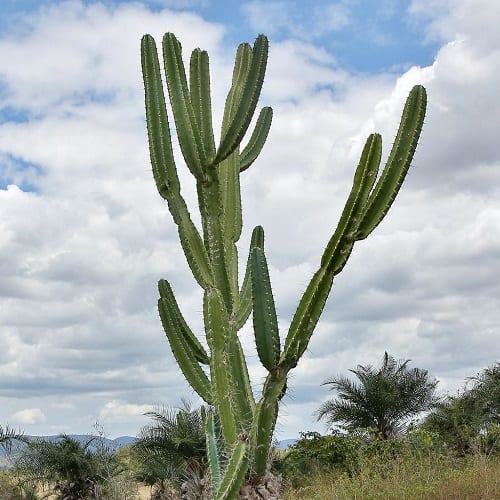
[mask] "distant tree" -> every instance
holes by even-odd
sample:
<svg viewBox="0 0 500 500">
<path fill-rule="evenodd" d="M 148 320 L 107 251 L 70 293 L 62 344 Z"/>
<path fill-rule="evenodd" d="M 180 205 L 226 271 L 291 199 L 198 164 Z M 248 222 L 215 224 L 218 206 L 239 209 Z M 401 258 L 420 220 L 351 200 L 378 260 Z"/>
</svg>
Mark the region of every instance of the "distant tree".
<svg viewBox="0 0 500 500">
<path fill-rule="evenodd" d="M 117 475 L 121 471 L 116 455 L 111 450 L 97 446 L 95 450 L 91 447 L 95 445 L 96 437 L 90 437 L 83 442 L 66 435 L 61 435 L 55 440 L 37 439 L 29 442 L 19 456 L 16 466 L 18 473 L 25 477 L 27 482 L 33 484 L 48 484 L 53 485 L 52 492 L 58 500 L 82 500 L 103 498 L 106 481 Z"/>
<path fill-rule="evenodd" d="M 482 416 L 483 430 L 493 424 L 500 425 L 500 362 L 497 362 L 470 379 L 473 384 L 471 391 L 477 403 L 477 410 Z"/>
<path fill-rule="evenodd" d="M 318 420 L 325 419 L 329 425 L 340 424 L 348 430 L 361 429 L 365 428 L 372 430 L 377 438 L 384 440 L 398 436 L 405 428 L 409 420 L 422 412 L 431 409 L 437 402 L 435 391 L 438 382 L 424 370 L 416 368 L 408 368 L 409 360 L 396 360 L 386 352 L 379 368 L 375 368 L 370 365 L 358 365 L 356 369 L 350 370 L 358 380 L 353 382 L 348 378 L 340 376 L 328 379 L 321 385 L 329 385 L 331 390 L 337 391 L 337 397 L 323 403 L 316 412 Z"/>
<path fill-rule="evenodd" d="M 204 431 L 205 407 L 193 409 L 189 403 L 183 400 L 183 406 L 178 409 L 161 408 L 145 414 L 153 419 L 153 423 L 146 426 L 141 429 L 133 446 L 133 451 L 140 468 L 136 478 L 147 485 L 156 486 L 156 496 L 160 498 L 173 488 L 179 490 L 188 478 L 191 484 L 199 481 L 203 478 L 206 468 L 206 444 Z"/>
<path fill-rule="evenodd" d="M 477 375 L 468 379 L 470 385 L 466 384 L 464 388 L 455 395 L 449 396 L 437 405 L 425 419 L 423 426 L 427 430 L 438 433 L 446 445 L 460 454 L 465 454 L 475 450 L 480 446 L 490 451 L 500 447 L 499 439 L 500 419 L 500 362 L 484 370 Z"/>
<path fill-rule="evenodd" d="M 18 432 L 11 428 L 7 425 L 3 428 L 0 424 L 0 448 L 6 453 L 10 452 L 14 443 L 19 442 L 26 442 L 26 439 L 22 432 Z"/>
</svg>

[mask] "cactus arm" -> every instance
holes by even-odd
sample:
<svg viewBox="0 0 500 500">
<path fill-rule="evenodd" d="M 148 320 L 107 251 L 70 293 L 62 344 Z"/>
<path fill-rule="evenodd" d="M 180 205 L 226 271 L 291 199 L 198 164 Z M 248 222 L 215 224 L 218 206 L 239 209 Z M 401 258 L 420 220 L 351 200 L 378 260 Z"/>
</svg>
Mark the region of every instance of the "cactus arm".
<svg viewBox="0 0 500 500">
<path fill-rule="evenodd" d="M 226 345 L 226 351 L 229 362 L 229 375 L 231 383 L 232 398 L 234 410 L 238 416 L 237 429 L 246 429 L 252 420 L 255 403 L 253 393 L 250 382 L 249 374 L 241 344 L 235 330 L 233 330 L 231 335 L 228 339 Z"/>
<path fill-rule="evenodd" d="M 415 152 L 425 117 L 427 98 L 426 91 L 423 86 L 415 85 L 411 91 L 406 101 L 396 138 L 381 176 L 368 200 L 356 237 L 357 241 L 366 238 L 383 219 L 397 195 L 406 175 Z"/>
<path fill-rule="evenodd" d="M 248 444 L 244 441 L 240 439 L 230 454 L 231 456 L 218 490 L 215 496 L 216 500 L 233 500 L 237 498 L 245 476 L 248 470 L 249 465 L 248 452 L 247 454 Z"/>
<path fill-rule="evenodd" d="M 161 321 L 174 356 L 186 379 L 191 386 L 207 404 L 212 404 L 212 395 L 210 382 L 198 362 L 190 345 L 186 341 L 176 320 L 175 313 L 172 309 L 171 305 L 167 300 L 159 298 L 158 303 L 158 308 Z"/>
<path fill-rule="evenodd" d="M 208 53 L 199 49 L 196 49 L 192 52 L 190 64 L 190 93 L 191 101 L 197 125 L 201 135 L 202 142 L 204 146 L 207 157 L 207 162 L 210 163 L 215 156 L 215 144 L 213 132 L 210 87 L 210 83 L 209 60 Z"/>
<path fill-rule="evenodd" d="M 250 249 L 246 267 L 246 270 L 240 294 L 239 307 L 236 314 L 235 321 L 237 326 L 237 330 L 241 329 L 246 322 L 250 314 L 252 307 L 252 289 L 251 274 L 252 250 L 256 247 L 264 248 L 264 232 L 262 226 L 257 226 L 253 229 L 250 245 Z"/>
<path fill-rule="evenodd" d="M 236 442 L 237 434 L 237 415 L 234 407 L 233 392 L 234 387 L 231 380 L 230 367 L 231 361 L 228 357 L 226 346 L 231 333 L 228 321 L 228 317 L 224 302 L 220 292 L 214 288 L 206 291 L 204 297 L 204 311 L 205 329 L 211 353 L 210 371 L 213 390 L 213 399 L 221 424 L 223 436 L 226 445 L 230 445 Z"/>
<path fill-rule="evenodd" d="M 154 178 L 159 192 L 162 197 L 167 198 L 167 191 L 180 191 L 180 186 L 176 170 L 171 141 L 169 125 L 164 96 L 156 44 L 152 36 L 144 35 L 141 41 L 141 60 L 145 92 L 146 117 L 150 150 L 150 155 Z"/>
<path fill-rule="evenodd" d="M 206 162 L 206 157 L 200 133 L 198 129 L 189 91 L 182 56 L 181 44 L 172 33 L 166 33 L 163 38 L 163 53 L 167 85 L 175 121 L 179 143 L 187 166 L 191 172 L 199 181 L 205 179 L 204 166 Z"/>
<path fill-rule="evenodd" d="M 211 486 L 213 491 L 217 491 L 220 483 L 221 469 L 220 471 L 219 455 L 215 425 L 215 421 L 213 412 L 209 411 L 206 417 L 205 424 L 206 445 L 208 462 L 211 481 Z"/>
<path fill-rule="evenodd" d="M 224 246 L 229 279 L 232 310 L 238 307 L 237 301 L 239 300 L 238 289 L 238 252 L 236 244 L 241 235 L 242 227 L 242 214 L 240 188 L 239 169 L 237 154 L 233 153 L 219 165 L 218 172 L 220 184 L 222 203 L 222 219 L 224 238 Z"/>
<path fill-rule="evenodd" d="M 291 323 L 285 342 L 283 353 L 280 359 L 279 367 L 288 370 L 296 366 L 301 356 L 306 349 L 310 338 L 322 312 L 332 286 L 333 278 L 333 272 L 329 271 L 324 267 L 321 267 L 313 276 L 300 301 Z"/>
<path fill-rule="evenodd" d="M 253 324 L 257 350 L 260 361 L 267 370 L 271 371 L 276 368 L 280 355 L 280 342 L 277 317 L 267 264 L 265 254 L 263 248 L 255 247 L 252 251 L 252 265 L 251 269 L 252 287 L 253 309 Z"/>
<path fill-rule="evenodd" d="M 177 323 L 178 327 L 178 330 L 191 350 L 195 359 L 202 364 L 209 365 L 210 359 L 204 348 L 187 324 L 181 312 L 169 283 L 165 280 L 160 280 L 158 286 L 160 298 L 167 302 L 172 315 L 173 321 Z"/>
<path fill-rule="evenodd" d="M 234 113 L 240 103 L 246 79 L 248 78 L 248 73 L 250 69 L 253 55 L 252 47 L 247 43 L 243 43 L 238 46 L 233 70 L 231 87 L 226 99 L 222 123 L 221 132 L 222 135 L 226 134 L 229 126 L 234 117 Z"/>
<path fill-rule="evenodd" d="M 363 150 L 360 161 L 356 170 L 351 191 L 347 200 L 335 232 L 329 241 L 321 259 L 321 267 L 325 266 L 335 269 L 339 267 L 339 261 L 343 261 L 345 256 L 349 254 L 355 240 L 354 235 L 357 229 L 362 209 L 377 173 L 381 154 L 381 139 L 379 134 L 371 134 L 368 139 Z"/>
<path fill-rule="evenodd" d="M 262 397 L 256 408 L 253 428 L 254 432 L 251 438 L 252 448 L 252 462 L 254 466 L 254 471 L 257 476 L 263 475 L 268 464 L 270 445 L 278 414 L 278 403 L 283 396 L 286 390 L 287 370 L 274 370 L 269 373 L 264 385 L 262 392 Z"/>
<path fill-rule="evenodd" d="M 268 136 L 272 120 L 273 112 L 271 107 L 264 107 L 261 111 L 251 137 L 248 143 L 239 156 L 240 168 L 241 173 L 250 167 L 260 153 Z"/>
<path fill-rule="evenodd" d="M 314 329 L 319 319 L 329 294 L 334 277 L 343 267 L 352 249 L 354 242 L 354 234 L 357 228 L 361 210 L 367 198 L 377 172 L 381 151 L 381 140 L 379 134 L 372 134 L 368 139 L 363 150 L 360 161 L 355 174 L 352 188 L 336 229 L 323 254 L 320 269 L 315 273 L 300 302 L 290 326 L 280 364 L 287 368 L 294 367 L 306 349 Z"/>
<path fill-rule="evenodd" d="M 156 44 L 150 35 L 145 35 L 141 42 L 141 58 L 145 89 L 146 105 L 146 112 L 151 159 L 155 181 L 160 195 L 167 200 L 174 221 L 177 225 L 182 246 L 192 272 L 197 282 L 204 288 L 213 283 L 213 278 L 207 253 L 200 236 L 191 220 L 185 203 L 180 193 L 180 185 L 173 156 L 169 126 L 162 84 Z"/>
<path fill-rule="evenodd" d="M 268 49 L 268 39 L 263 35 L 259 35 L 256 40 L 253 47 L 250 67 L 246 75 L 241 94 L 241 98 L 238 103 L 236 110 L 225 132 L 221 138 L 221 142 L 216 155 L 215 162 L 220 162 L 232 153 L 239 144 L 247 130 L 256 107 L 262 86 L 267 63 Z"/>
<path fill-rule="evenodd" d="M 188 263 L 194 277 L 200 286 L 205 289 L 214 284 L 214 277 L 208 254 L 198 231 L 191 219 L 186 205 L 184 200 L 180 194 L 174 194 L 167 199 L 169 208 L 175 223 L 177 224 L 180 241 Z"/>
</svg>

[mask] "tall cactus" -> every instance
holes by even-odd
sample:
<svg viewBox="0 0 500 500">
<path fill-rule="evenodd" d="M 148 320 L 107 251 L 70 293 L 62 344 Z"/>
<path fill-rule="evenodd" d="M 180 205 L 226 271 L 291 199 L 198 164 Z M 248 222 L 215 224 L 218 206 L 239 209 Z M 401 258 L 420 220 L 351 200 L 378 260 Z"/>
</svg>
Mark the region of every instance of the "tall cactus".
<svg viewBox="0 0 500 500">
<path fill-rule="evenodd" d="M 167 87 L 180 147 L 185 163 L 196 180 L 202 232 L 194 225 L 180 189 L 173 152 L 157 49 L 153 36 L 143 36 L 141 49 L 150 153 L 154 177 L 159 193 L 166 201 L 178 230 L 181 244 L 194 278 L 204 291 L 203 313 L 208 353 L 183 317 L 169 283 L 160 279 L 158 307 L 161 320 L 173 353 L 187 381 L 205 402 L 214 407 L 221 428 L 223 449 L 218 448 L 213 416 L 207 418 L 207 444 L 213 495 L 217 499 L 236 499 L 245 480 L 258 483 L 265 473 L 280 400 L 286 392 L 288 376 L 305 351 L 328 297 L 334 277 L 344 268 L 356 241 L 366 238 L 383 219 L 398 193 L 413 157 L 423 123 L 426 107 L 426 92 L 422 86 L 415 86 L 408 96 L 394 144 L 382 173 L 378 175 L 383 141 L 378 133 L 368 137 L 355 173 L 352 188 L 337 226 L 323 253 L 319 267 L 303 294 L 282 347 L 265 253 L 263 229 L 258 225 L 253 231 L 245 277 L 239 287 L 237 243 L 242 231 L 240 176 L 255 160 L 263 148 L 272 122 L 272 108 L 263 107 L 247 145 L 241 150 L 240 145 L 249 128 L 261 92 L 268 55 L 268 39 L 260 34 L 252 47 L 245 43 L 238 46 L 230 91 L 226 99 L 219 146 L 215 144 L 212 122 L 208 52 L 195 49 L 191 56 L 188 82 L 179 42 L 171 32 L 163 37 L 163 56 Z M 252 390 L 245 359 L 238 333 L 252 312 L 257 355 L 268 374 L 257 400 Z"/>
</svg>

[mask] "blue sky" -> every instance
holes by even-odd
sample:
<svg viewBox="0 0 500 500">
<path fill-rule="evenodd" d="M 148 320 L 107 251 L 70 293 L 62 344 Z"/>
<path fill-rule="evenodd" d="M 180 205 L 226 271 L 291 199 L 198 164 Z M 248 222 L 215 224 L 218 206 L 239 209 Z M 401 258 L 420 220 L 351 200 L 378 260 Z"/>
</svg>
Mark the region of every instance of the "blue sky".
<svg viewBox="0 0 500 500">
<path fill-rule="evenodd" d="M 290 379 L 289 392 L 280 411 L 277 439 L 296 437 L 300 431 L 326 429 L 311 416 L 320 403 L 330 396 L 320 382 L 359 364 L 378 363 L 386 351 L 430 371 L 438 380 L 440 393 L 457 390 L 467 377 L 498 360 L 500 337 L 499 289 L 500 235 L 500 147 L 497 134 L 500 112 L 497 95 L 500 78 L 500 4 L 493 0 L 463 0 L 259 2 L 105 2 L 26 2 L 5 0 L 0 25 L 0 295 L 0 422 L 24 429 L 29 434 L 86 433 L 98 420 L 110 436 L 133 435 L 147 422 L 143 414 L 155 404 L 178 405 L 182 396 L 196 400 L 176 367 L 160 325 L 155 306 L 157 279 L 168 278 L 194 331 L 202 333 L 201 296 L 186 266 L 170 216 L 154 187 L 147 148 L 139 54 L 139 38 L 148 31 L 158 39 L 165 31 L 173 31 L 183 43 L 185 59 L 194 47 L 206 48 L 210 54 L 215 123 L 220 121 L 237 44 L 263 31 L 270 37 L 270 58 L 260 104 L 274 107 L 273 126 L 262 155 L 242 179 L 244 226 L 239 255 L 243 267 L 252 226 L 262 224 L 266 230 L 266 248 L 281 330 L 284 335 L 304 287 L 316 269 L 323 249 L 334 229 L 366 136 L 375 130 L 383 135 L 385 156 L 393 139 L 406 95 L 414 84 L 425 84 L 429 97 L 428 114 L 414 164 L 393 210 L 375 234 L 355 248 L 350 261 L 338 279 L 310 347 Z M 250 323 L 240 333 L 256 392 L 265 374 L 257 361 Z M 178 167 L 186 200 L 196 215 L 196 191 L 179 158 Z"/>
<path fill-rule="evenodd" d="M 288 1 L 230 1 L 186 0 L 172 1 L 150 0 L 142 3 L 157 11 L 169 7 L 176 11 L 188 11 L 197 12 L 209 21 L 222 24 L 225 28 L 227 41 L 233 44 L 252 39 L 261 31 L 276 41 L 292 36 L 311 41 L 334 52 L 338 64 L 352 71 L 373 72 L 406 68 L 412 64 L 427 65 L 432 62 L 439 44 L 425 35 L 425 20 L 412 17 L 408 12 L 411 2 L 394 0 L 348 0 L 335 2 L 324 0 L 310 2 Z M 11 29 L 19 15 L 53 3 L 45 0 L 4 0 L 2 4 L 3 15 L 0 21 L 1 30 Z M 133 2 L 113 0 L 103 0 L 103 4 L 110 6 Z M 87 0 L 86 4 L 93 3 Z"/>
</svg>

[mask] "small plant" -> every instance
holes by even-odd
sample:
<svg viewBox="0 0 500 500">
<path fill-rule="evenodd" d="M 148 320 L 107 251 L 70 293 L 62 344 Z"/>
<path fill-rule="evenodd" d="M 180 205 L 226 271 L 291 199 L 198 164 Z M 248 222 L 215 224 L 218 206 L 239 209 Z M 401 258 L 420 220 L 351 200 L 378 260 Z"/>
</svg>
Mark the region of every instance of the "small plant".
<svg viewBox="0 0 500 500">
<path fill-rule="evenodd" d="M 161 320 L 173 353 L 187 381 L 207 404 L 214 407 L 221 426 L 223 445 L 218 447 L 213 414 L 207 415 L 206 434 L 213 497 L 219 499 L 235 499 L 245 482 L 247 488 L 266 489 L 269 495 L 276 495 L 276 485 L 268 469 L 270 446 L 278 412 L 278 404 L 286 392 L 288 376 L 306 350 L 331 289 L 334 277 L 342 271 L 356 242 L 366 238 L 384 218 L 399 191 L 411 162 L 420 134 L 426 107 L 426 92 L 422 86 L 415 86 L 411 91 L 404 108 L 399 130 L 383 171 L 378 176 L 382 146 L 381 135 L 374 133 L 368 137 L 355 173 L 353 185 L 336 229 L 326 247 L 319 266 L 302 296 L 282 346 L 264 248 L 264 230 L 258 225 L 253 231 L 245 276 L 241 284 L 238 277 L 238 251 L 236 246 L 242 231 L 240 176 L 254 163 L 266 142 L 272 119 L 272 109 L 267 107 L 262 108 L 246 147 L 241 146 L 255 111 L 263 83 L 268 53 L 268 39 L 259 34 L 253 46 L 245 43 L 238 47 L 231 86 L 225 105 L 219 146 L 215 144 L 212 121 L 208 52 L 196 48 L 191 55 L 188 80 L 183 62 L 181 45 L 173 33 L 166 33 L 163 39 L 163 57 L 168 91 L 181 151 L 186 164 L 196 181 L 202 233 L 195 225 L 182 195 L 174 158 L 157 48 L 152 35 L 142 37 L 141 53 L 150 154 L 154 177 L 159 194 L 165 199 L 179 233 L 180 242 L 195 280 L 204 291 L 203 306 L 207 351 L 185 321 L 168 280 L 160 280 L 158 306 Z M 268 373 L 260 395 L 254 395 L 238 333 L 252 313 L 257 355 Z"/>
</svg>

